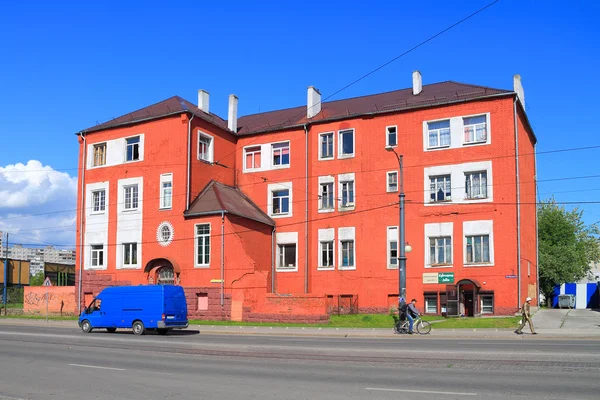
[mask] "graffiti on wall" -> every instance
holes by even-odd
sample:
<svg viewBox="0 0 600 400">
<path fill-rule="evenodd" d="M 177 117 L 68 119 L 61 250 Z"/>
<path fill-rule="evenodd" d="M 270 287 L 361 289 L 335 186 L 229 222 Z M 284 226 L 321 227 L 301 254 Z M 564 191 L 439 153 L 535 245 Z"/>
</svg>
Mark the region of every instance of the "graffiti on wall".
<svg viewBox="0 0 600 400">
<path fill-rule="evenodd" d="M 75 287 L 71 286 L 64 287 L 25 287 L 23 309 L 25 313 L 46 313 L 46 303 L 49 312 L 55 313 L 74 314 L 76 311 L 76 304 Z"/>
</svg>

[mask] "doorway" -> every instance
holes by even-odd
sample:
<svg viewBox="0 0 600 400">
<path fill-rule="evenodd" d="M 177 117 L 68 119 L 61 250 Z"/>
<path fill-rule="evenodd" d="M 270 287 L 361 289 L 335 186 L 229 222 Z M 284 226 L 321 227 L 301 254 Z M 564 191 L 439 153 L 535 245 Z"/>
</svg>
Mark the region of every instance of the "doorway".
<svg viewBox="0 0 600 400">
<path fill-rule="evenodd" d="M 465 290 L 464 295 L 464 300 L 465 316 L 470 317 L 474 316 L 474 299 L 473 292 L 466 292 Z"/>
</svg>

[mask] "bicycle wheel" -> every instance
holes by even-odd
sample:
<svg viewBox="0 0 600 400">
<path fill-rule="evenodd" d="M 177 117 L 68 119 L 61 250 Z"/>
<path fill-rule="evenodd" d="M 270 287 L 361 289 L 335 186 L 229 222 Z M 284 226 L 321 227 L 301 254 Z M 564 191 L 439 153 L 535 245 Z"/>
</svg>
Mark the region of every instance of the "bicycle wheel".
<svg viewBox="0 0 600 400">
<path fill-rule="evenodd" d="M 419 334 L 424 334 L 422 335 L 429 334 L 431 330 L 431 325 L 430 323 L 426 321 L 420 320 L 418 324 L 417 325 L 416 329 Z"/>
<path fill-rule="evenodd" d="M 399 321 L 394 324 L 393 330 L 395 334 L 400 334 L 401 332 L 401 322 Z"/>
</svg>

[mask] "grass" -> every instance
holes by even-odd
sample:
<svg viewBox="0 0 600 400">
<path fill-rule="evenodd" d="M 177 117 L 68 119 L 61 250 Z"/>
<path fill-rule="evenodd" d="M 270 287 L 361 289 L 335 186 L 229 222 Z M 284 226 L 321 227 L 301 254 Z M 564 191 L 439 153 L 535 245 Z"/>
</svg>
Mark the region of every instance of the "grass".
<svg viewBox="0 0 600 400">
<path fill-rule="evenodd" d="M 0 319 L 18 319 L 45 320 L 47 316 L 43 315 L 2 315 L 1 314 Z M 75 321 L 78 320 L 78 317 L 72 316 L 66 316 L 60 317 L 62 316 L 49 315 L 47 320 L 71 320 Z"/>
<path fill-rule="evenodd" d="M 8 308 L 23 309 L 23 303 L 7 303 L 6 306 Z M 4 308 L 4 304 L 0 303 L 0 308 Z"/>
<path fill-rule="evenodd" d="M 504 317 L 482 318 L 449 318 L 439 322 L 432 324 L 433 329 L 480 329 L 496 328 L 500 329 L 505 328 L 517 329 L 519 323 L 520 317 L 516 317 Z"/>
</svg>

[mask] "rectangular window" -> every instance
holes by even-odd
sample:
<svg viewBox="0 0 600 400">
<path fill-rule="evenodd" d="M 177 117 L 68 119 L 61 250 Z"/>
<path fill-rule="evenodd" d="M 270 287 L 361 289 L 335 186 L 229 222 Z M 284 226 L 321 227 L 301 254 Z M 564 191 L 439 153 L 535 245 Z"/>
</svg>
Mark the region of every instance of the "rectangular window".
<svg viewBox="0 0 600 400">
<path fill-rule="evenodd" d="M 198 159 L 203 160 L 208 162 L 212 162 L 212 146 L 213 140 L 211 136 L 204 135 L 199 132 L 198 135 Z"/>
<path fill-rule="evenodd" d="M 272 144 L 273 166 L 281 166 L 290 165 L 290 145 L 289 141 L 284 143 Z"/>
<path fill-rule="evenodd" d="M 388 268 L 397 268 L 399 263 L 398 256 L 399 258 L 398 249 L 398 239 L 397 241 L 398 233 L 398 229 L 394 227 L 395 228 L 388 228 Z"/>
<path fill-rule="evenodd" d="M 450 120 L 443 120 L 445 121 L 431 122 L 428 123 L 428 134 L 429 148 L 449 147 L 451 143 L 450 137 Z"/>
<path fill-rule="evenodd" d="M 354 129 L 350 129 L 346 130 L 339 131 L 339 153 L 340 157 L 348 157 L 354 155 Z"/>
<path fill-rule="evenodd" d="M 272 192 L 272 214 L 275 215 L 285 214 L 289 213 L 289 189 L 283 190 L 276 190 Z"/>
<path fill-rule="evenodd" d="M 430 314 L 437 314 L 437 295 L 426 295 L 425 298 L 425 313 Z"/>
<path fill-rule="evenodd" d="M 465 195 L 466 199 L 478 199 L 487 198 L 487 171 L 482 171 L 480 172 L 473 172 L 465 174 Z"/>
<path fill-rule="evenodd" d="M 140 138 L 141 137 L 137 136 L 136 137 L 128 138 L 126 140 L 126 161 L 136 161 L 140 159 L 139 154 Z"/>
<path fill-rule="evenodd" d="M 463 118 L 464 132 L 464 143 L 479 143 L 487 141 L 487 123 L 485 114 L 480 116 Z"/>
<path fill-rule="evenodd" d="M 394 192 L 398 191 L 398 173 L 395 171 L 391 172 L 387 172 L 387 192 Z"/>
<path fill-rule="evenodd" d="M 210 224 L 197 224 L 196 227 L 196 266 L 208 266 L 210 263 Z"/>
<path fill-rule="evenodd" d="M 334 136 L 333 132 L 326 133 L 320 134 L 320 159 L 333 159 L 334 155 L 333 156 L 334 140 Z"/>
<path fill-rule="evenodd" d="M 137 259 L 137 243 L 124 243 L 123 246 L 123 264 L 126 265 L 130 266 L 134 266 L 138 264 Z"/>
<path fill-rule="evenodd" d="M 94 213 L 98 212 L 102 212 L 105 211 L 105 190 L 103 189 L 101 190 L 93 191 L 92 194 L 93 206 L 92 210 Z"/>
<path fill-rule="evenodd" d="M 93 145 L 93 151 L 94 155 L 93 162 L 93 166 L 101 166 L 106 164 L 106 147 L 107 147 L 106 143 L 99 143 L 101 144 L 97 144 Z"/>
<path fill-rule="evenodd" d="M 386 145 L 394 147 L 397 146 L 397 127 L 395 126 L 390 126 L 386 128 Z"/>
<path fill-rule="evenodd" d="M 254 146 L 245 149 L 245 169 L 250 170 L 259 169 L 261 166 L 261 146 Z"/>
<path fill-rule="evenodd" d="M 321 187 L 321 194 L 320 192 L 321 200 L 321 205 L 320 209 L 325 210 L 334 209 L 333 183 L 324 183 L 320 185 Z"/>
<path fill-rule="evenodd" d="M 292 269 L 296 268 L 296 246 L 295 242 L 290 244 L 278 244 L 278 269 Z"/>
<path fill-rule="evenodd" d="M 341 242 L 342 252 L 341 256 L 342 260 L 341 261 L 341 266 L 347 268 L 355 266 L 354 259 L 354 240 L 342 240 Z"/>
<path fill-rule="evenodd" d="M 430 265 L 445 265 L 452 264 L 452 248 L 451 237 L 439 237 L 437 238 L 430 238 Z"/>
<path fill-rule="evenodd" d="M 478 236 L 466 236 L 466 263 L 490 263 L 489 239 L 489 235 L 480 235 Z"/>
<path fill-rule="evenodd" d="M 102 245 L 91 245 L 91 266 L 94 267 L 102 267 L 104 264 L 104 246 Z"/>
<path fill-rule="evenodd" d="M 138 185 L 136 184 L 134 185 L 124 186 L 124 198 L 125 196 L 124 209 L 127 210 L 134 210 L 138 208 Z"/>
<path fill-rule="evenodd" d="M 161 175 L 160 202 L 160 208 L 168 209 L 172 208 L 172 181 L 171 175 Z"/>
<path fill-rule="evenodd" d="M 320 249 L 321 253 L 320 264 L 321 267 L 334 267 L 334 241 L 321 241 L 320 244 Z"/>
<path fill-rule="evenodd" d="M 451 175 L 444 175 L 442 176 L 438 176 L 430 177 L 430 201 L 433 202 L 451 201 Z"/>
<path fill-rule="evenodd" d="M 196 294 L 197 298 L 197 310 L 200 311 L 204 311 L 208 310 L 209 301 L 208 300 L 208 293 L 198 293 Z"/>
<path fill-rule="evenodd" d="M 482 314 L 493 314 L 494 312 L 494 296 L 492 295 L 481 295 L 481 310 Z"/>
<path fill-rule="evenodd" d="M 354 181 L 349 181 L 345 182 L 341 182 L 341 189 L 342 187 L 341 194 L 341 202 L 342 207 L 350 207 L 354 206 Z"/>
</svg>

